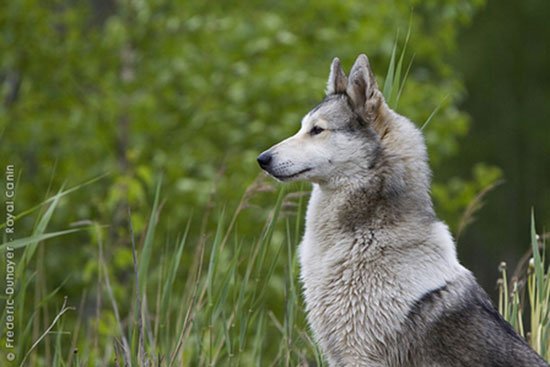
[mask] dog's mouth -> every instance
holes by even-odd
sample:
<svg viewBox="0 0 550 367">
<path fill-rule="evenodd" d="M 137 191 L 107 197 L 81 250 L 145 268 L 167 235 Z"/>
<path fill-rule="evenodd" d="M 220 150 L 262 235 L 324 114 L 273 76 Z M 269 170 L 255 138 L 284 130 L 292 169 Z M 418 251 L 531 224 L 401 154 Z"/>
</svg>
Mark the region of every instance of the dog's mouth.
<svg viewBox="0 0 550 367">
<path fill-rule="evenodd" d="M 307 168 L 300 171 L 290 175 L 279 175 L 271 174 L 277 179 L 283 181 L 295 178 L 311 170 L 313 168 Z"/>
</svg>

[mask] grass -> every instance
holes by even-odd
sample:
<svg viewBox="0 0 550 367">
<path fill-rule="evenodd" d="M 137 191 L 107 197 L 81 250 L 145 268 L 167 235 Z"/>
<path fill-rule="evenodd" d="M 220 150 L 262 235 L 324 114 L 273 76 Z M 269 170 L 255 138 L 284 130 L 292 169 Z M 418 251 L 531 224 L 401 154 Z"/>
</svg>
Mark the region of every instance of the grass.
<svg viewBox="0 0 550 367">
<path fill-rule="evenodd" d="M 262 188 L 263 182 L 259 181 L 247 190 L 237 208 L 230 216 L 221 209 L 203 220 L 217 223 L 215 229 L 189 239 L 190 222 L 180 238 L 162 245 L 158 235 L 161 215 L 160 184 L 157 190 L 147 228 L 141 233 L 135 233 L 130 222 L 128 230 L 133 258 L 133 272 L 123 285 L 113 273 L 112 264 L 106 255 L 108 227 L 90 221 L 83 227 L 48 233 L 47 228 L 61 197 L 67 196 L 67 191 L 62 190 L 38 208 L 36 224 L 32 235 L 10 243 L 19 247 L 16 277 L 18 284 L 15 298 L 17 330 L 15 366 L 179 366 L 252 365 L 294 366 L 311 361 L 322 363 L 316 348 L 308 334 L 298 290 L 296 255 L 295 251 L 300 232 L 303 203 L 303 196 L 280 190 L 276 202 L 254 242 L 240 237 L 237 229 L 239 217 L 250 208 L 249 202 Z M 47 272 L 40 259 L 40 249 L 57 236 L 68 236 L 78 231 L 89 234 L 90 241 L 95 241 L 97 261 L 97 280 L 93 286 L 83 291 L 81 300 L 65 299 L 61 305 L 55 306 L 63 298 L 60 289 L 50 290 L 39 280 L 47 278 Z M 291 216 L 286 209 L 290 206 L 297 208 Z M 4 309 L 0 321 L 4 324 L 7 315 Z"/>
<path fill-rule="evenodd" d="M 15 366 L 235 366 L 274 366 L 323 365 L 322 359 L 307 330 L 297 277 L 296 245 L 300 237 L 304 198 L 302 193 L 279 191 L 276 202 L 257 238 L 251 242 L 239 237 L 238 227 L 239 217 L 251 208 L 250 201 L 266 187 L 260 179 L 248 189 L 231 215 L 222 210 L 211 212 L 217 224 L 211 232 L 207 230 L 191 242 L 189 223 L 180 237 L 163 245 L 158 238 L 161 215 L 160 184 L 156 192 L 148 226 L 142 233 L 134 233 L 130 222 L 128 230 L 133 261 L 132 274 L 123 285 L 123 293 L 115 290 L 122 285 L 113 275 L 110 261 L 105 255 L 107 228 L 97 223 L 87 223 L 86 227 L 48 233 L 47 228 L 60 200 L 48 200 L 40 208 L 34 231 L 28 238 L 16 240 L 21 251 L 18 255 L 16 305 L 17 338 Z M 541 249 L 545 247 L 535 233 L 533 221 L 531 258 L 523 276 L 516 275 L 508 282 L 505 265 L 501 265 L 499 310 L 521 335 L 527 338 L 534 349 L 549 360 L 549 308 L 550 282 Z M 54 236 L 68 236 L 75 231 L 85 232 L 96 242 L 98 270 L 95 286 L 84 290 L 80 300 L 64 298 L 60 291 L 63 284 L 50 291 L 39 279 L 47 277 L 47 272 L 37 257 Z M 61 190 L 53 198 L 63 198 L 68 192 Z M 7 317 L 5 309 L 0 320 L 3 324 Z M 191 259 L 185 269 L 186 257 Z"/>
<path fill-rule="evenodd" d="M 499 295 L 498 310 L 520 335 L 527 339 L 532 348 L 550 362 L 550 267 L 546 266 L 544 253 L 546 236 L 540 236 L 536 234 L 534 215 L 531 219 L 531 248 L 527 254 L 518 266 L 510 280 L 508 279 L 506 263 L 502 262 L 499 266 L 500 277 L 498 281 Z M 524 320 L 529 323 L 529 327 L 525 329 Z"/>
</svg>

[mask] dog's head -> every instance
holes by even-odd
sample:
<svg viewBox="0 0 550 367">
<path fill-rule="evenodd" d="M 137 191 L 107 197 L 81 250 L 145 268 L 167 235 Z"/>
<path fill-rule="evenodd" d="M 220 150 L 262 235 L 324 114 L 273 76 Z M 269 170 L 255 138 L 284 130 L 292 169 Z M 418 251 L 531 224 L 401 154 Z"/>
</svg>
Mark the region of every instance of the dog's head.
<svg viewBox="0 0 550 367">
<path fill-rule="evenodd" d="M 325 99 L 302 119 L 301 128 L 296 134 L 265 151 L 258 158 L 259 165 L 271 175 L 281 181 L 303 180 L 321 184 L 336 184 L 349 180 L 364 177 L 374 165 L 380 153 L 380 130 L 378 126 L 383 110 L 387 108 L 365 55 L 360 55 L 351 69 L 349 80 L 343 71 L 337 58 L 332 61 Z"/>
</svg>

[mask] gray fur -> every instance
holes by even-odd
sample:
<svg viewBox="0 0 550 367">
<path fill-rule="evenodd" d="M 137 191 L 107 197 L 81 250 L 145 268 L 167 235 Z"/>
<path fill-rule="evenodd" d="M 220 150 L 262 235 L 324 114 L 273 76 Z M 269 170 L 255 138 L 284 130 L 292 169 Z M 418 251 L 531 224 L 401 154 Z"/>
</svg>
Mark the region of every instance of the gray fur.
<svg viewBox="0 0 550 367">
<path fill-rule="evenodd" d="M 548 366 L 511 328 L 496 312 L 485 292 L 478 286 L 472 274 L 458 263 L 453 241 L 446 226 L 436 218 L 429 193 L 431 175 L 424 140 L 415 125 L 389 108 L 377 86 L 366 55 L 359 55 L 347 79 L 337 58 L 333 61 L 327 86 L 327 97 L 304 117 L 300 132 L 262 153 L 259 159 L 262 168 L 281 181 L 306 180 L 314 184 L 307 212 L 305 233 L 300 248 L 301 276 L 308 320 L 317 342 L 331 366 L 407 367 L 512 366 Z"/>
</svg>

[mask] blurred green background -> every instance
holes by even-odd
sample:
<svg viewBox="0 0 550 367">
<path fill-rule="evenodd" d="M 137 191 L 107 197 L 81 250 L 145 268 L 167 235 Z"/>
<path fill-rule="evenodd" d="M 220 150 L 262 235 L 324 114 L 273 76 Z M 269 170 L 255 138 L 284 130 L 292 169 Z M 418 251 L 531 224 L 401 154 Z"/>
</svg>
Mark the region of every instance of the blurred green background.
<svg viewBox="0 0 550 367">
<path fill-rule="evenodd" d="M 261 151 L 298 130 L 301 117 L 322 98 L 331 59 L 338 55 L 347 71 L 358 53 L 366 53 L 382 86 L 394 46 L 399 56 L 406 42 L 404 65 L 411 68 L 396 110 L 424 127 L 434 177 L 433 194 L 438 214 L 446 220 L 457 238 L 460 261 L 472 269 L 488 291 L 493 293 L 499 260 L 505 260 L 513 266 L 528 248 L 530 211 L 533 206 L 541 228 L 548 227 L 550 208 L 550 62 L 548 1 L 419 0 L 415 1 L 212 1 L 123 0 L 55 1 L 22 0 L 3 3 L 0 7 L 0 164 L 15 164 L 18 173 L 17 210 L 21 212 L 40 203 L 63 187 L 72 187 L 99 176 L 107 175 L 63 198 L 52 220 L 51 231 L 68 228 L 71 224 L 89 220 L 107 226 L 106 254 L 121 297 L 132 266 L 126 207 L 130 206 L 135 234 L 144 234 L 157 183 L 161 181 L 162 210 L 156 230 L 157 243 L 169 242 L 182 233 L 190 220 L 189 238 L 196 239 L 216 226 L 219 217 L 206 215 L 213 211 L 234 211 L 245 191 L 261 174 L 254 159 Z M 97 271 L 95 243 L 86 233 L 55 239 L 43 247 L 40 260 L 47 272 L 47 283 L 53 287 L 63 284 L 61 293 L 77 303 L 83 289 L 93 288 Z M 242 240 L 256 238 L 274 202 L 277 184 L 267 179 L 248 202 L 237 228 Z M 19 219 L 16 232 L 22 237 L 31 234 L 34 224 L 33 215 Z"/>
</svg>

